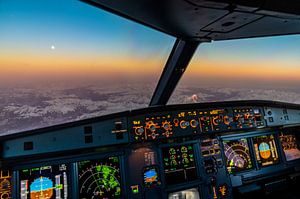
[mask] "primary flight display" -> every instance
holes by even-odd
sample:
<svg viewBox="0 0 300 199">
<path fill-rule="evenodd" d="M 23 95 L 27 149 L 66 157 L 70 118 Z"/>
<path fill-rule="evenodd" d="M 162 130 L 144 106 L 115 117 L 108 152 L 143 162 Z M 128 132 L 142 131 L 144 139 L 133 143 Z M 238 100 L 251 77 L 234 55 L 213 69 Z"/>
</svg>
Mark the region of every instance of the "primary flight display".
<svg viewBox="0 0 300 199">
<path fill-rule="evenodd" d="M 35 198 L 56 199 L 68 199 L 68 186 L 67 171 L 67 167 L 64 163 L 59 165 L 50 165 L 32 168 L 20 170 L 20 198 L 23 199 Z"/>
</svg>

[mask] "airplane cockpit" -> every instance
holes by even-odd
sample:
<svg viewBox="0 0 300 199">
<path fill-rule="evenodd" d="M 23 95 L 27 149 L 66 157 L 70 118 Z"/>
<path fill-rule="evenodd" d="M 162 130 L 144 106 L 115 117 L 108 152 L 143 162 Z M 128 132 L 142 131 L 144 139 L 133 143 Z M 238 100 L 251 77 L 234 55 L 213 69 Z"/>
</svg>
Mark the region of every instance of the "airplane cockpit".
<svg viewBox="0 0 300 199">
<path fill-rule="evenodd" d="M 4 0 L 0 5 L 0 43 L 7 47 L 0 48 L 0 61 L 3 74 L 19 74 L 18 81 L 23 81 L 28 71 L 49 74 L 64 67 L 63 79 L 68 81 L 69 74 L 81 80 L 79 84 L 101 73 L 102 85 L 118 80 L 123 87 L 111 84 L 108 90 L 88 86 L 77 90 L 69 88 L 63 91 L 58 89 L 57 93 L 45 91 L 52 86 L 48 83 L 40 90 L 0 88 L 0 151 L 0 198 L 13 199 L 180 199 L 247 199 L 258 198 L 293 199 L 300 198 L 300 90 L 299 63 L 300 3 L 292 0 L 258 0 L 254 1 L 230 0 L 85 0 L 74 1 L 85 8 L 86 17 L 101 13 L 103 22 L 92 17 L 85 21 L 76 20 L 82 13 L 69 3 L 73 0 L 60 3 L 64 6 L 63 15 L 69 17 L 65 22 L 62 16 L 50 18 L 63 26 L 51 33 L 45 27 L 53 22 L 37 23 L 39 19 L 31 23 L 41 28 L 26 32 L 25 18 L 30 15 L 30 11 L 39 13 L 41 18 L 49 7 L 26 5 L 21 0 L 11 7 L 12 1 Z M 30 50 L 27 42 L 24 56 L 13 57 L 9 47 L 22 48 L 20 38 L 35 34 L 53 38 L 75 25 L 84 27 L 64 36 L 61 44 L 74 38 L 79 43 L 69 42 L 73 50 L 54 55 L 62 49 L 58 42 L 49 46 L 46 57 L 42 49 Z M 153 64 L 159 67 L 160 78 L 151 77 L 149 82 L 156 83 L 151 93 L 147 84 L 134 83 L 132 88 L 122 80 L 122 74 L 129 74 L 130 78 L 141 81 L 145 79 L 143 74 L 151 73 Z M 95 70 L 89 78 L 78 77 L 74 71 L 78 67 L 81 75 L 91 68 L 102 67 L 106 70 Z M 126 49 L 120 38 L 125 37 L 137 41 Z M 123 30 L 137 23 L 148 30 L 134 27 L 132 31 L 116 33 L 117 29 Z M 181 84 L 189 81 L 202 82 L 192 89 Z M 27 52 L 40 57 L 32 66 Z M 254 67 L 255 63 L 250 57 L 255 53 L 259 54 L 258 67 Z M 24 33 L 12 32 L 16 20 Z M 14 64 L 19 66 L 24 57 L 24 73 L 20 73 L 21 68 L 12 69 Z M 265 48 L 272 59 L 270 63 L 264 60 L 266 54 L 260 54 Z M 52 125 L 30 126 L 50 120 L 56 121 Z M 23 35 L 14 42 L 7 42 L 11 35 Z M 247 43 L 238 51 L 233 51 L 244 39 Z M 80 46 L 92 46 L 93 52 L 85 52 Z M 116 57 L 109 57 L 110 47 L 116 49 Z M 73 108 L 81 114 L 70 120 Z M 79 94 L 88 106 L 84 107 L 78 99 Z M 128 21 L 129 25 L 122 25 L 116 18 Z M 157 32 L 167 38 L 163 40 L 153 35 Z M 105 23 L 105 27 L 97 31 L 97 24 Z M 116 37 L 114 43 L 106 41 L 112 35 Z M 34 104 L 38 97 L 44 100 L 40 105 Z M 166 59 L 154 58 L 160 53 L 165 55 Z M 45 69 L 37 67 L 50 60 Z M 95 38 L 84 34 L 96 31 Z M 39 36 L 33 36 L 34 41 L 43 42 Z M 18 10 L 13 14 L 9 14 L 9 8 Z M 221 49 L 231 56 L 227 57 L 220 53 Z M 223 87 L 217 88 L 210 82 L 217 83 Z M 281 55 L 288 59 L 286 63 L 281 60 Z M 141 31 L 142 35 L 136 36 L 134 31 Z M 84 56 L 92 60 L 87 65 Z M 92 111 L 90 115 L 84 116 L 86 110 Z M 105 38 L 100 42 L 96 42 L 97 37 Z M 108 27 L 119 26 L 108 32 Z M 109 68 L 121 70 L 112 73 Z M 126 66 L 124 71 L 118 64 Z M 169 46 L 161 51 L 162 45 Z M 131 108 L 132 103 L 140 106 Z M 58 81 L 52 74 L 52 81 Z M 68 59 L 63 57 L 73 53 Z M 23 115 L 23 120 L 15 120 Z M 115 17 L 110 21 L 108 15 Z M 244 83 L 235 82 L 245 79 Z M 117 100 L 119 94 L 124 96 Z M 289 64 L 294 57 L 295 62 Z M 62 59 L 67 65 L 62 65 Z M 219 47 L 210 49 L 215 45 Z"/>
</svg>

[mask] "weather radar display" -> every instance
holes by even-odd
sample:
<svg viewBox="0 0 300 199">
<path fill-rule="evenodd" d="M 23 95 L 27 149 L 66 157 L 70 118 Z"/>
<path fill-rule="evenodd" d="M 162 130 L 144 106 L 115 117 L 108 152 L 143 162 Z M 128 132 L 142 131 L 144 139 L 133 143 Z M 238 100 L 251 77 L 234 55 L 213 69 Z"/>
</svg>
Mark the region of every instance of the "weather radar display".
<svg viewBox="0 0 300 199">
<path fill-rule="evenodd" d="M 60 164 L 62 165 L 44 166 L 35 168 L 20 170 L 20 198 L 23 199 L 66 199 L 68 198 L 67 183 L 67 166 L 64 164 Z"/>
<path fill-rule="evenodd" d="M 277 150 L 275 142 L 274 135 L 266 135 L 262 136 L 254 137 L 253 140 L 256 157 L 258 164 L 263 167 L 279 163 L 279 159 Z"/>
<path fill-rule="evenodd" d="M 119 157 L 110 157 L 108 158 L 92 160 L 82 161 L 78 163 L 79 177 L 79 185 L 80 199 L 108 199 L 121 198 L 121 185 L 120 166 Z"/>
<path fill-rule="evenodd" d="M 231 174 L 243 171 L 250 169 L 254 168 L 253 167 L 249 150 L 249 145 L 248 147 L 247 139 L 239 139 L 235 140 L 225 140 L 223 141 L 225 157 L 226 157 L 226 163 L 228 172 Z"/>
</svg>

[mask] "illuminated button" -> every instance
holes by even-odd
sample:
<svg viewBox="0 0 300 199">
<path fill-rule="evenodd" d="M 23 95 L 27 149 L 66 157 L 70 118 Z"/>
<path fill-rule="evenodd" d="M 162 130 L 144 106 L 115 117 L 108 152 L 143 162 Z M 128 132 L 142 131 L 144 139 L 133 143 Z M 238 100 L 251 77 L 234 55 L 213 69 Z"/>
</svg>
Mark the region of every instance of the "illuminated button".
<svg viewBox="0 0 300 199">
<path fill-rule="evenodd" d="M 202 151 L 202 156 L 206 156 L 210 155 L 209 151 L 207 149 L 206 151 Z"/>
<path fill-rule="evenodd" d="M 131 185 L 131 190 L 133 194 L 138 194 L 139 192 L 139 185 L 133 185 L 132 187 Z"/>
<path fill-rule="evenodd" d="M 166 136 L 166 137 L 170 137 L 173 133 L 173 132 L 166 131 L 166 132 L 162 134 Z"/>
</svg>

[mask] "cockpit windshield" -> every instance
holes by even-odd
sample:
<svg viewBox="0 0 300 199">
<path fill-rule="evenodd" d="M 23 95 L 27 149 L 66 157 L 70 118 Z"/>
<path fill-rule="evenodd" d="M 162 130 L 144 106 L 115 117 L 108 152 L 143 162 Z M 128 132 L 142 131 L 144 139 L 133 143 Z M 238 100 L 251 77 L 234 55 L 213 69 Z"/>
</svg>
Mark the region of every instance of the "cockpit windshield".
<svg viewBox="0 0 300 199">
<path fill-rule="evenodd" d="M 174 38 L 154 30 L 91 6 L 76 0 L 45 0 L 41 1 L 31 0 L 0 0 L 0 120 L 0 133 L 3 134 L 32 129 L 62 123 L 148 106 L 155 87 L 174 42 Z"/>
<path fill-rule="evenodd" d="M 300 104 L 300 69 L 299 65 L 300 61 L 300 36 L 296 36 L 283 36 L 277 37 L 255 38 L 238 40 L 220 41 L 200 44 L 192 60 L 169 101 L 170 104 L 220 101 L 237 100 L 273 100 Z"/>
</svg>

